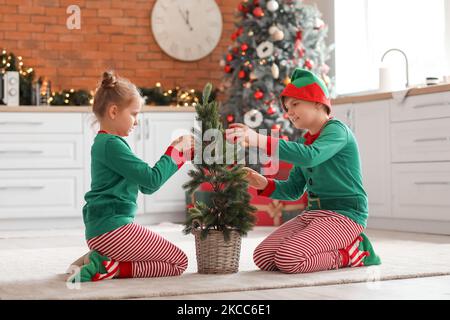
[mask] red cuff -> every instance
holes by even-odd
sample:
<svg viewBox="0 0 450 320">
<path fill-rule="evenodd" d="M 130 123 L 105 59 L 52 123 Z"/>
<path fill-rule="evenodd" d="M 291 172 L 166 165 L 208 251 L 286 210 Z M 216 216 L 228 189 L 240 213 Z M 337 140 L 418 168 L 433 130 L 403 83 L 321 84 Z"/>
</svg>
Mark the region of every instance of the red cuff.
<svg viewBox="0 0 450 320">
<path fill-rule="evenodd" d="M 119 278 L 132 278 L 132 263 L 130 262 L 119 262 Z"/>
<path fill-rule="evenodd" d="M 278 138 L 274 138 L 274 137 L 268 135 L 267 137 L 266 152 L 268 157 L 272 156 L 272 155 L 278 146 L 279 140 Z"/>
<path fill-rule="evenodd" d="M 165 153 L 165 155 L 167 155 L 171 157 L 176 164 L 178 168 L 179 169 L 187 160 L 184 155 L 182 151 L 181 153 L 179 150 L 172 146 L 169 146 Z"/>
<path fill-rule="evenodd" d="M 276 188 L 275 181 L 272 179 L 268 178 L 268 183 L 264 190 L 257 190 L 257 194 L 260 196 L 268 197 L 273 193 Z"/>
</svg>

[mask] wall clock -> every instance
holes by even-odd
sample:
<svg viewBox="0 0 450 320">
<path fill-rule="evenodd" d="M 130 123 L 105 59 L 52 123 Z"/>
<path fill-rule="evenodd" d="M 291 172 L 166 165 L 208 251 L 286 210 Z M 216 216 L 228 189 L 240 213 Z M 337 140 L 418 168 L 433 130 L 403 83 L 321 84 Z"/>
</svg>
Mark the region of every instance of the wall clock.
<svg viewBox="0 0 450 320">
<path fill-rule="evenodd" d="M 194 61 L 203 58 L 212 52 L 217 45 L 221 37 L 222 31 L 222 17 L 221 12 L 215 0 L 157 0 L 153 8 L 151 15 L 151 24 L 153 34 L 157 43 L 166 54 L 176 59 L 184 61 Z"/>
</svg>

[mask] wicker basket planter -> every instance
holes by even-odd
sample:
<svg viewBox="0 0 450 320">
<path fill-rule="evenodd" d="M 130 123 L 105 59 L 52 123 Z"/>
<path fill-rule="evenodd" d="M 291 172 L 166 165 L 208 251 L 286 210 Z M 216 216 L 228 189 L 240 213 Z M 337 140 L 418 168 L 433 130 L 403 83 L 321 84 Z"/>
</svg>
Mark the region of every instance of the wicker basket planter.
<svg viewBox="0 0 450 320">
<path fill-rule="evenodd" d="M 193 228 L 191 232 L 195 237 L 197 263 L 198 269 L 198 273 L 205 274 L 229 274 L 238 272 L 241 246 L 241 235 L 235 230 L 231 231 L 229 242 L 224 240 L 223 232 L 216 230 L 210 230 L 206 238 L 203 241 L 200 237 L 201 228 Z"/>
</svg>

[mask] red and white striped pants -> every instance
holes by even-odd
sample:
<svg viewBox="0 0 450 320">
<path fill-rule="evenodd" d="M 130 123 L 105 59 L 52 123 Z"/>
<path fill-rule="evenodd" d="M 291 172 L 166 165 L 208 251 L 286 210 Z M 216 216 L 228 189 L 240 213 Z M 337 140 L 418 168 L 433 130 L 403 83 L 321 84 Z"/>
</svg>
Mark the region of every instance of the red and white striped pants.
<svg viewBox="0 0 450 320">
<path fill-rule="evenodd" d="M 87 242 L 89 249 L 98 251 L 102 255 L 119 262 L 120 277 L 131 277 L 136 278 L 174 276 L 181 275 L 186 269 L 188 264 L 188 260 L 186 255 L 183 251 L 167 240 L 147 228 L 135 223 L 131 223 L 88 240 Z"/>
<path fill-rule="evenodd" d="M 340 253 L 337 251 L 346 247 L 363 231 L 364 227 L 358 224 L 349 218 L 333 211 L 321 210 L 310 210 L 283 224 L 258 245 L 254 252 L 253 257 L 255 264 L 261 269 L 267 271 L 280 271 L 286 273 L 305 273 L 339 268 L 341 262 Z"/>
</svg>

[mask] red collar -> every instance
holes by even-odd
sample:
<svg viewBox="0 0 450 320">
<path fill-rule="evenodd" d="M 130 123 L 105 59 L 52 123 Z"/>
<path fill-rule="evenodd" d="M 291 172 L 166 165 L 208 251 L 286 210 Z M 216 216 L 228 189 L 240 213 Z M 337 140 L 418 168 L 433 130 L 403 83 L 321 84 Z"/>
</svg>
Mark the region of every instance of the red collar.
<svg viewBox="0 0 450 320">
<path fill-rule="evenodd" d="M 98 133 L 98 134 L 102 134 L 100 133 L 104 134 L 108 134 L 109 133 L 103 130 L 99 130 Z"/>
<path fill-rule="evenodd" d="M 313 135 L 308 131 L 304 136 L 305 140 L 304 144 L 306 145 L 310 145 L 311 144 L 319 137 L 321 132 L 323 128 L 329 120 L 333 119 L 333 117 L 330 117 L 325 123 L 322 127 L 320 131 Z"/>
</svg>

